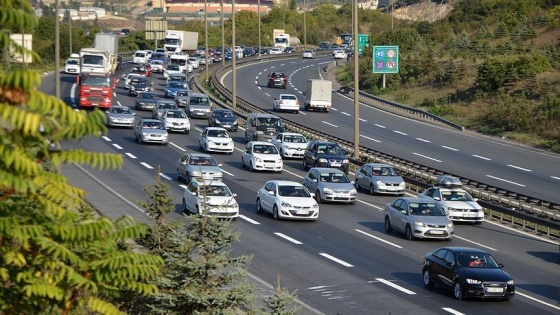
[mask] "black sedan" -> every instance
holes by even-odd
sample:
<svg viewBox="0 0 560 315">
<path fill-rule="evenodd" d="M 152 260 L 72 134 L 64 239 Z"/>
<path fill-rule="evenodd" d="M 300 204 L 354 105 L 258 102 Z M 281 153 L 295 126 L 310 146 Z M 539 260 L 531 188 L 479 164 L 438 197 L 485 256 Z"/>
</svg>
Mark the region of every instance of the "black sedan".
<svg viewBox="0 0 560 315">
<path fill-rule="evenodd" d="M 437 284 L 441 286 L 452 290 L 455 298 L 459 300 L 471 297 L 477 298 L 507 300 L 513 297 L 515 293 L 515 284 L 513 278 L 506 272 L 502 270 L 503 265 L 496 262 L 493 256 L 487 252 L 479 249 L 464 247 L 443 247 L 425 255 L 422 266 L 423 282 L 426 287 L 430 288 Z"/>
<path fill-rule="evenodd" d="M 208 120 L 208 125 L 211 127 L 221 127 L 229 131 L 233 131 L 233 132 L 237 131 L 238 125 L 237 118 L 232 110 L 228 109 L 215 109 L 212 113 Z"/>
</svg>

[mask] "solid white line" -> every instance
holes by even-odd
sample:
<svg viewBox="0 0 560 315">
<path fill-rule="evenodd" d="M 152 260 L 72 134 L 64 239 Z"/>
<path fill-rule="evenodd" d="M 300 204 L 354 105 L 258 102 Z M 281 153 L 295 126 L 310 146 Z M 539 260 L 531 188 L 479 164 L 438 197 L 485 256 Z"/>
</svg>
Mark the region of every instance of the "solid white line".
<svg viewBox="0 0 560 315">
<path fill-rule="evenodd" d="M 333 107 L 331 107 L 331 110 L 336 111 L 338 111 L 338 109 Z"/>
<path fill-rule="evenodd" d="M 424 139 L 420 138 L 416 138 L 416 140 L 423 141 L 421 142 L 431 143 L 431 141 Z"/>
<path fill-rule="evenodd" d="M 360 118 L 358 119 L 363 122 L 369 122 L 367 120 Z"/>
<path fill-rule="evenodd" d="M 102 136 L 103 139 L 109 142 L 112 142 L 112 140 L 106 136 Z"/>
<path fill-rule="evenodd" d="M 76 93 L 77 84 L 75 82 L 72 86 L 70 93 L 70 102 L 72 106 L 73 107 L 75 107 L 79 104 L 77 104 L 75 99 Z"/>
<path fill-rule="evenodd" d="M 443 307 L 442 309 L 452 314 L 457 315 L 464 315 L 464 313 L 462 313 L 451 308 Z"/>
<path fill-rule="evenodd" d="M 187 150 L 178 145 L 175 144 L 171 142 L 169 142 L 169 144 L 184 152 L 188 151 Z"/>
<path fill-rule="evenodd" d="M 497 177 L 489 175 L 486 175 L 487 177 L 502 181 L 512 184 L 517 185 L 523 187 L 527 186 L 525 185 L 511 181 L 507 180 Z"/>
<path fill-rule="evenodd" d="M 454 236 L 454 237 L 470 243 L 475 244 L 482 247 L 486 248 L 493 251 L 497 251 L 497 249 L 487 246 L 477 242 L 472 241 L 468 239 L 455 235 Z"/>
<path fill-rule="evenodd" d="M 299 241 L 288 236 L 278 232 L 275 232 L 274 234 L 291 242 L 298 245 L 304 244 L 303 243 Z"/>
<path fill-rule="evenodd" d="M 404 248 L 401 246 L 396 244 L 375 236 L 366 232 L 362 231 L 358 229 L 355 229 L 355 231 L 356 231 L 370 237 L 385 243 L 392 246 L 399 248 Z"/>
<path fill-rule="evenodd" d="M 240 218 L 247 221 L 247 222 L 251 223 L 255 225 L 260 225 L 260 223 L 246 216 L 240 214 L 239 217 Z"/>
<path fill-rule="evenodd" d="M 423 155 L 413 152 L 413 154 L 418 156 L 423 157 L 427 159 L 433 160 L 434 161 L 442 163 L 441 162 L 443 161 L 438 160 L 434 158 L 433 158 Z"/>
<path fill-rule="evenodd" d="M 299 114 L 306 115 L 308 114 L 303 111 L 299 111 Z"/>
<path fill-rule="evenodd" d="M 479 158 L 485 160 L 492 160 L 489 158 L 477 155 L 471 155 L 474 157 Z"/>
<path fill-rule="evenodd" d="M 504 225 L 500 223 L 496 223 L 491 221 L 484 221 L 484 224 L 491 224 L 496 226 L 497 227 L 509 230 L 510 231 L 521 234 L 525 236 L 539 240 L 543 242 L 549 243 L 558 246 L 560 246 L 560 242 L 555 242 L 549 239 L 542 237 L 540 237 L 531 233 L 525 232 L 515 228 Z"/>
<path fill-rule="evenodd" d="M 341 112 L 342 114 L 347 116 L 351 116 L 351 114 L 345 112 Z"/>
<path fill-rule="evenodd" d="M 550 177 L 557 180 L 560 180 L 560 177 L 552 176 Z"/>
<path fill-rule="evenodd" d="M 518 295 L 520 295 L 524 297 L 532 300 L 550 307 L 555 309 L 560 310 L 560 307 L 554 305 L 543 301 L 530 296 L 526 294 L 522 293 L 517 290 L 516 290 L 515 294 Z"/>
<path fill-rule="evenodd" d="M 408 134 L 397 130 L 395 130 L 392 132 L 403 135 L 407 135 Z"/>
<path fill-rule="evenodd" d="M 132 154 L 127 152 L 127 153 L 124 154 L 126 155 L 133 159 L 134 159 L 138 158 Z"/>
<path fill-rule="evenodd" d="M 376 280 L 387 285 L 392 287 L 405 293 L 411 295 L 415 295 L 416 293 L 405 288 L 395 284 L 389 281 L 382 278 L 376 278 Z"/>
<path fill-rule="evenodd" d="M 340 264 L 346 267 L 354 267 L 354 266 L 346 262 L 328 254 L 324 253 L 319 253 L 319 255 L 320 255 L 331 260 Z"/>
<path fill-rule="evenodd" d="M 448 149 L 454 151 L 459 151 L 459 149 L 454 148 L 446 146 L 442 146 L 442 148 Z"/>
<path fill-rule="evenodd" d="M 269 97 L 271 97 L 271 95 L 269 93 L 265 92 L 264 94 Z"/>
<path fill-rule="evenodd" d="M 373 125 L 381 128 L 386 129 L 386 127 L 382 125 L 376 124 Z"/>
<path fill-rule="evenodd" d="M 528 169 L 513 165 L 509 164 L 507 166 L 517 169 L 529 172 L 532 172 L 532 170 Z"/>
<path fill-rule="evenodd" d="M 223 172 L 233 177 L 235 176 L 235 175 L 222 169 L 222 173 Z"/>
<path fill-rule="evenodd" d="M 117 100 L 117 104 L 120 106 L 122 106 L 120 102 L 120 101 Z"/>
<path fill-rule="evenodd" d="M 369 140 L 379 143 L 382 141 L 377 140 L 367 136 L 361 135 L 359 136 Z"/>
<path fill-rule="evenodd" d="M 145 162 L 141 162 L 140 164 L 149 169 L 153 169 L 153 167 L 146 163 Z"/>
<path fill-rule="evenodd" d="M 115 143 L 113 143 L 113 146 L 118 149 L 121 150 L 123 149 L 121 146 Z"/>
<path fill-rule="evenodd" d="M 328 122 L 324 121 L 321 121 L 324 123 L 332 126 L 338 128 L 338 126 Z"/>
<path fill-rule="evenodd" d="M 160 176 L 168 180 L 172 180 L 172 178 L 163 173 L 159 173 L 159 177 Z"/>
</svg>

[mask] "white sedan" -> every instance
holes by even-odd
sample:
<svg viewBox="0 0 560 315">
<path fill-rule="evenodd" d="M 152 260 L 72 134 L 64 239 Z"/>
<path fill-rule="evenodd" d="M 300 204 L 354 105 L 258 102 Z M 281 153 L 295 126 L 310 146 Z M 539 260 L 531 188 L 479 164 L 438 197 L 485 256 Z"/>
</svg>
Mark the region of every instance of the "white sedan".
<svg viewBox="0 0 560 315">
<path fill-rule="evenodd" d="M 242 167 L 248 167 L 251 172 L 256 170 L 263 171 L 269 171 L 282 172 L 283 168 L 283 161 L 276 147 L 272 144 L 268 142 L 258 141 L 249 141 L 247 144 L 242 154 Z"/>
<path fill-rule="evenodd" d="M 191 126 L 190 121 L 186 114 L 185 114 L 183 110 L 179 109 L 167 109 L 162 113 L 161 119 L 165 126 L 166 130 L 170 131 L 181 132 L 188 134 L 190 133 Z"/>
<path fill-rule="evenodd" d="M 257 194 L 256 207 L 258 213 L 266 212 L 271 212 L 275 220 L 287 219 L 317 220 L 319 213 L 319 206 L 314 198 L 314 194 L 310 193 L 301 183 L 291 181 L 277 180 L 272 180 L 266 182 L 262 188 L 260 188 Z"/>
<path fill-rule="evenodd" d="M 290 111 L 294 113 L 298 113 L 300 108 L 300 105 L 298 100 L 296 96 L 292 94 L 281 94 L 276 98 L 274 99 L 273 104 L 273 110 L 276 111 Z"/>
<path fill-rule="evenodd" d="M 303 158 L 306 148 L 308 144 L 308 140 L 301 134 L 297 133 L 283 132 L 284 133 L 279 133 L 276 137 L 272 139 L 272 143 L 277 147 L 280 152 L 280 155 L 284 158 Z"/>
<path fill-rule="evenodd" d="M 199 137 L 199 148 L 201 151 L 208 152 L 212 151 L 215 152 L 224 152 L 229 154 L 233 154 L 234 148 L 234 144 L 233 140 L 227 130 L 223 128 L 219 127 L 206 127 L 201 133 Z"/>
<path fill-rule="evenodd" d="M 187 187 L 184 192 L 182 200 L 182 209 L 185 214 L 195 214 L 205 216 L 213 216 L 219 218 L 229 218 L 236 219 L 239 215 L 239 206 L 235 198 L 236 194 L 232 193 L 226 184 L 221 181 L 208 179 L 206 180 L 192 180 Z"/>
<path fill-rule="evenodd" d="M 347 57 L 346 51 L 345 53 L 344 50 L 334 50 L 333 53 L 334 58 L 337 59 L 346 59 Z"/>
<path fill-rule="evenodd" d="M 269 54 L 281 54 L 283 53 L 283 49 L 282 48 L 274 47 L 269 50 Z"/>
</svg>

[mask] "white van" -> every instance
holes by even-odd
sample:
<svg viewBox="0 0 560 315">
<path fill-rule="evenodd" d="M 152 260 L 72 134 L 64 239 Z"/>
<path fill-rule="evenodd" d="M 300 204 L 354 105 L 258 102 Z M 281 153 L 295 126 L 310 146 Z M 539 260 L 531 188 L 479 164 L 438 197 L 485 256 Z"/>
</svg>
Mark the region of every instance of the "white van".
<svg viewBox="0 0 560 315">
<path fill-rule="evenodd" d="M 65 73 L 70 74 L 79 74 L 80 72 L 80 58 L 79 54 L 73 54 L 69 55 L 71 56 L 66 60 L 65 67 Z"/>
<path fill-rule="evenodd" d="M 148 63 L 150 54 L 149 53 L 147 50 L 139 50 L 135 52 L 133 59 L 133 63 L 136 64 L 144 64 Z"/>
</svg>

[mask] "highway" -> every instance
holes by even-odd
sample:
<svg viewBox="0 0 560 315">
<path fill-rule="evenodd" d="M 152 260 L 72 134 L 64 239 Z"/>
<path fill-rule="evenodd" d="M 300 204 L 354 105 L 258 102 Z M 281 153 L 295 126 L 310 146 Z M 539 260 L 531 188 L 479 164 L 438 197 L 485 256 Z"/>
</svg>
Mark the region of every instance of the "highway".
<svg viewBox="0 0 560 315">
<path fill-rule="evenodd" d="M 224 181 L 237 196 L 241 217 L 232 224 L 241 232 L 241 241 L 233 245 L 232 255 L 255 254 L 248 270 L 250 274 L 271 285 L 280 274 L 282 285 L 291 291 L 296 290 L 300 300 L 306 305 L 301 314 L 524 314 L 532 312 L 543 314 L 558 314 L 560 310 L 560 276 L 558 243 L 514 230 L 493 222 L 486 222 L 479 226 L 459 224 L 455 227 L 456 237 L 451 242 L 437 241 L 406 241 L 401 233 L 385 234 L 383 227 L 383 206 L 395 198 L 388 196 L 371 196 L 361 191 L 356 205 L 321 204 L 318 222 L 274 221 L 270 215 L 257 213 L 255 209 L 256 192 L 265 181 L 278 178 L 300 181 L 304 174 L 299 160 L 285 161 L 285 170 L 282 174 L 268 173 L 252 173 L 240 167 L 241 150 L 244 146 L 242 129 L 234 135 L 236 150 L 233 155 L 214 154 L 225 172 Z M 206 126 L 206 120 L 193 120 L 191 134 L 171 134 L 169 146 L 137 144 L 134 140 L 133 131 L 129 129 L 110 129 L 108 134 L 99 138 L 89 138 L 66 145 L 94 151 L 123 153 L 125 160 L 122 170 L 99 172 L 88 168 L 66 167 L 64 171 L 75 185 L 88 191 L 88 200 L 105 215 L 112 218 L 128 214 L 146 222 L 150 221 L 137 205 L 136 201 L 145 199 L 144 187 L 153 185 L 158 174 L 170 185 L 170 194 L 175 197 L 177 207 L 171 218 L 188 221 L 178 213 L 185 183 L 177 181 L 175 171 L 176 162 L 183 153 L 196 151 L 199 131 Z M 456 301 L 449 292 L 438 289 L 426 290 L 422 284 L 420 266 L 423 255 L 437 248 L 448 245 L 477 247 L 489 250 L 516 280 L 517 296 L 508 302 Z M 377 145 L 391 146 L 389 127 L 398 124 L 402 132 L 430 140 L 435 133 L 428 125 L 423 132 L 417 123 L 393 117 L 394 125 L 388 117 L 381 121 L 386 128 L 384 138 L 372 132 L 364 134 L 380 141 Z M 343 125 L 344 111 L 351 112 L 338 106 L 331 114 L 312 113 L 289 116 L 304 118 L 310 126 L 322 126 L 329 132 L 318 120 L 308 118 L 320 114 L 321 120 L 342 126 L 351 126 L 351 118 Z M 283 90 L 258 89 L 252 80 L 238 85 L 240 95 L 259 97 L 263 106 L 269 106 L 273 100 L 264 93 L 274 94 Z M 302 90 L 307 76 L 317 73 L 313 68 L 293 74 L 283 65 L 283 70 L 290 75 L 292 84 Z M 63 75 L 61 91 L 65 101 L 72 105 L 73 76 Z M 114 102 L 133 107 L 135 99 L 128 96 L 121 81 Z M 53 95 L 55 83 L 46 77 L 42 90 Z M 411 148 L 412 136 L 403 136 L 403 155 Z M 373 117 L 380 114 L 373 111 L 366 119 L 373 124 L 378 122 Z M 154 76 L 155 88 L 161 88 L 164 81 Z M 337 134 L 350 134 L 342 127 L 336 130 Z M 138 116 L 149 117 L 151 112 L 137 112 Z M 262 71 L 249 66 L 246 71 Z M 488 166 L 488 171 L 499 173 Z M 479 151 L 477 146 L 468 149 Z"/>
</svg>

